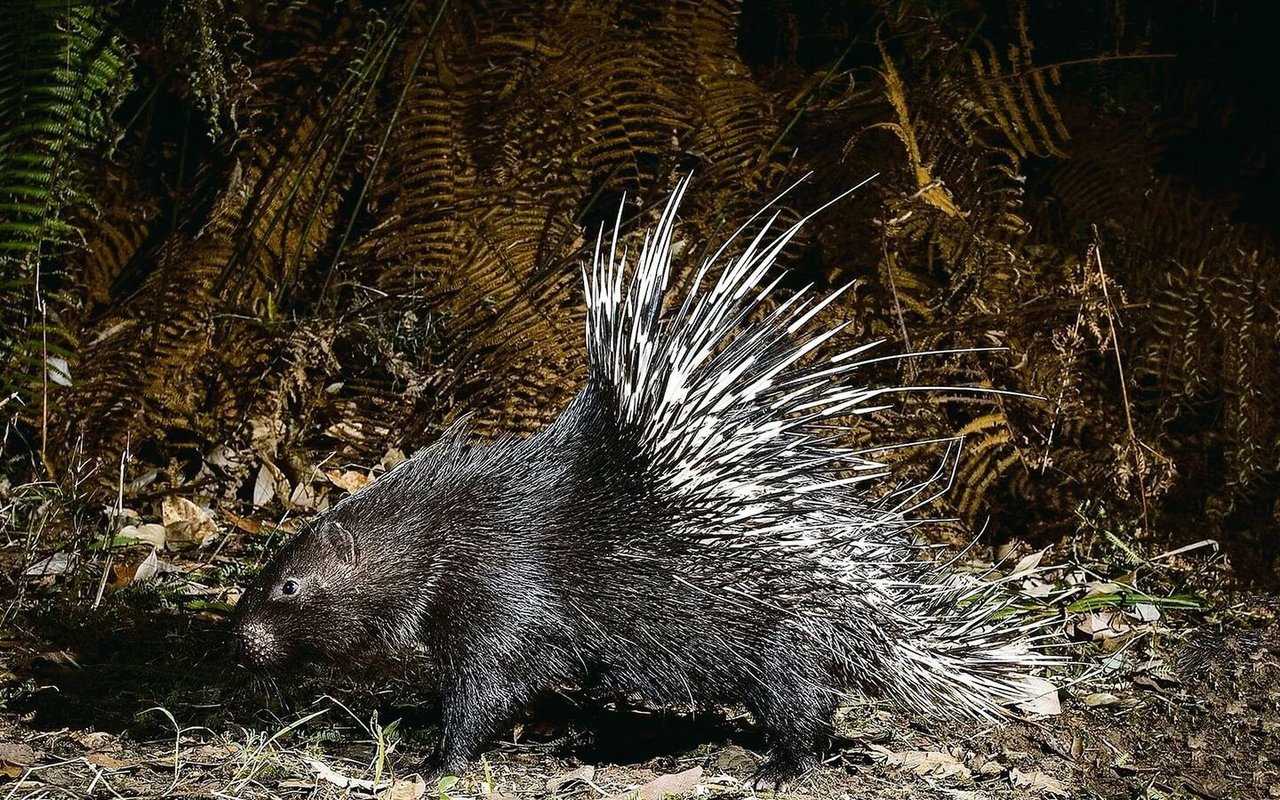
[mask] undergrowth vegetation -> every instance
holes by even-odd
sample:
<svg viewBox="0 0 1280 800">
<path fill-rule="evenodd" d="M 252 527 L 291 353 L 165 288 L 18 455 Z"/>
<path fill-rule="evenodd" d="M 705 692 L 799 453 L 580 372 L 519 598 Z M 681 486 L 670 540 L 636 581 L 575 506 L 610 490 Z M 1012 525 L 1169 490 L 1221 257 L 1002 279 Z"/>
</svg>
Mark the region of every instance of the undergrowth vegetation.
<svg viewBox="0 0 1280 800">
<path fill-rule="evenodd" d="M 208 0 L 174 5 L 21 3 L 28 13 L 3 32 L 3 133 L 5 466 L 11 482 L 52 481 L 106 502 L 175 494 L 250 501 L 268 470 L 277 505 L 305 513 L 323 502 L 325 469 L 414 450 L 463 412 L 486 434 L 533 430 L 562 406 L 581 374 L 579 261 L 625 192 L 627 226 L 640 226 L 679 174 L 697 173 L 681 236 L 690 243 L 710 240 L 801 175 L 814 175 L 784 199 L 784 214 L 802 213 L 875 172 L 872 187 L 822 215 L 788 256 L 793 283 L 853 284 L 830 316 L 851 321 L 850 338 L 890 340 L 884 350 L 996 347 L 1004 352 L 911 360 L 904 374 L 868 375 L 868 380 L 1000 387 L 1044 398 L 920 396 L 850 436 L 880 442 L 963 432 L 967 450 L 950 502 L 967 522 L 1048 542 L 1070 532 L 1073 508 L 1104 495 L 1140 536 L 1185 543 L 1184 514 L 1199 511 L 1205 535 L 1260 547 L 1272 559 L 1278 467 L 1277 254 L 1267 230 L 1243 221 L 1256 199 L 1203 190 L 1167 167 L 1212 120 L 1197 118 L 1210 76 L 1189 87 L 1176 51 L 1186 11 L 1135 19 L 1102 2 L 1088 20 L 1070 4 L 999 4 L 979 12 L 958 4 L 844 3 L 820 19 L 784 2 L 543 5 L 476 3 L 231 5 Z M 1223 46 L 1245 23 L 1204 9 Z"/>
</svg>

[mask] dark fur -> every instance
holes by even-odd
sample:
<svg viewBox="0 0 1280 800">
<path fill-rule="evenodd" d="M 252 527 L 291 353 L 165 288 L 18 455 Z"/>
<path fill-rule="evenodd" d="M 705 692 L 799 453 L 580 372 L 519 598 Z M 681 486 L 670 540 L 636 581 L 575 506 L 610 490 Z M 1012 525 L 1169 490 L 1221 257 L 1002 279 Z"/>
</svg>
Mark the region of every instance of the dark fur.
<svg viewBox="0 0 1280 800">
<path fill-rule="evenodd" d="M 360 663 L 370 651 L 416 651 L 437 678 L 443 707 L 442 740 L 434 769 L 461 771 L 533 696 L 558 685 L 579 684 L 640 695 L 658 704 L 741 702 L 755 715 L 773 752 L 761 775 L 766 782 L 787 779 L 815 765 L 842 685 L 847 685 L 830 648 L 775 603 L 751 601 L 730 591 L 736 568 L 770 569 L 758 555 L 702 552 L 696 536 L 698 510 L 675 508 L 657 491 L 626 431 L 617 430 L 607 390 L 589 385 L 554 424 L 534 437 L 467 449 L 457 430 L 333 509 L 277 553 L 239 603 L 236 629 L 244 657 L 254 666 L 274 671 L 301 660 L 324 659 L 338 666 Z M 301 582 L 298 593 L 285 597 L 280 587 L 289 577 Z"/>
</svg>

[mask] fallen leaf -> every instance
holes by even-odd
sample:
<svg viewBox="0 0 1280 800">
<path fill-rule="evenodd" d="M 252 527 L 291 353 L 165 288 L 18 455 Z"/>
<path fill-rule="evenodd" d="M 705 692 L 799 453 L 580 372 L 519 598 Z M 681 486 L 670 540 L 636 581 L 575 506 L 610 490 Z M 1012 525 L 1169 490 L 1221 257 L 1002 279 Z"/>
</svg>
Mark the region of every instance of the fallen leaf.
<svg viewBox="0 0 1280 800">
<path fill-rule="evenodd" d="M 1025 712 L 1046 715 L 1057 715 L 1062 713 L 1057 687 L 1048 680 L 1037 677 L 1024 678 L 1022 682 L 1027 689 L 1029 699 L 1017 704 L 1018 708 Z"/>
<path fill-rule="evenodd" d="M 1111 675 L 1122 674 L 1130 672 L 1134 669 L 1133 659 L 1124 651 L 1120 651 L 1111 654 L 1101 660 L 1098 665 L 1104 675 Z"/>
<path fill-rule="evenodd" d="M 589 785 L 594 779 L 595 771 L 593 766 L 583 765 L 569 772 L 549 778 L 546 784 L 547 793 L 558 794 L 560 790 L 575 783 L 581 782 Z"/>
<path fill-rule="evenodd" d="M 1053 583 L 1033 577 L 1026 578 L 1022 585 L 1021 592 L 1029 597 L 1037 599 L 1043 599 L 1055 594 L 1059 591 L 1058 587 Z"/>
<path fill-rule="evenodd" d="M 28 766 L 36 760 L 37 756 L 34 750 L 28 744 L 17 742 L 0 742 L 0 760 L 19 766 Z"/>
<path fill-rule="evenodd" d="M 205 762 L 223 760 L 240 754 L 244 749 L 238 744 L 234 743 L 224 743 L 220 744 L 205 744 L 196 748 L 190 757 Z"/>
<path fill-rule="evenodd" d="M 1008 577 L 1012 579 L 1020 578 L 1028 576 L 1036 570 L 1048 549 L 1044 549 L 1024 557 L 1020 560 Z"/>
<path fill-rule="evenodd" d="M 1075 624 L 1075 628 L 1080 632 L 1091 637 L 1092 640 L 1097 641 L 1116 638 L 1131 632 L 1132 628 L 1122 615 L 1110 610 L 1086 613 Z"/>
<path fill-rule="evenodd" d="M 262 523 L 252 519 L 241 517 L 227 510 L 223 509 L 220 513 L 230 521 L 235 527 L 244 532 L 251 534 L 256 534 L 260 532 L 262 527 Z"/>
<path fill-rule="evenodd" d="M 334 770 L 323 762 L 313 759 L 306 759 L 318 778 L 342 789 L 353 788 L 364 788 L 368 790 L 372 790 L 372 782 L 354 780 Z"/>
<path fill-rule="evenodd" d="M 424 796 L 427 788 L 426 783 L 419 778 L 408 780 L 395 780 L 385 792 L 378 796 L 392 800 L 418 800 Z"/>
<path fill-rule="evenodd" d="M 350 778 L 336 771 L 323 762 L 313 759 L 305 759 L 315 772 L 318 778 L 331 784 L 341 789 L 357 790 L 368 794 L 377 794 L 390 785 L 386 781 L 376 785 L 373 781 Z M 396 783 L 408 783 L 406 780 Z"/>
<path fill-rule="evenodd" d="M 91 763 L 104 768 L 112 770 L 118 770 L 131 769 L 140 766 L 135 762 L 124 761 L 103 753 L 92 753 L 87 756 L 87 760 Z"/>
<path fill-rule="evenodd" d="M 1013 767 L 1009 774 L 1010 785 L 1015 788 L 1026 789 L 1044 795 L 1067 797 L 1070 793 L 1066 785 L 1060 781 L 1042 772 L 1037 772 L 1024 773 Z"/>
<path fill-rule="evenodd" d="M 351 493 L 356 492 L 368 485 L 373 480 L 368 474 L 355 470 L 325 470 L 324 473 L 330 482 L 339 488 Z"/>
<path fill-rule="evenodd" d="M 11 742 L 0 742 L 0 774 L 10 778 L 18 778 L 25 772 L 26 768 L 37 760 L 37 754 L 31 747 L 23 743 Z"/>
<path fill-rule="evenodd" d="M 115 738 L 109 733 L 100 731 L 86 732 L 70 731 L 68 735 L 82 747 L 87 750 L 95 751 L 104 749 L 114 744 Z"/>
<path fill-rule="evenodd" d="M 186 498 L 169 496 L 162 501 L 162 520 L 167 532 L 167 541 L 170 549 L 181 550 L 207 546 L 216 538 L 218 530 L 211 511 L 200 506 Z"/>
<path fill-rule="evenodd" d="M 26 569 L 23 574 L 25 578 L 41 578 L 51 576 L 60 576 L 72 570 L 79 561 L 73 553 L 63 552 L 58 552 L 34 564 Z"/>
<path fill-rule="evenodd" d="M 65 650 L 47 651 L 39 654 L 38 658 L 49 665 L 61 667 L 71 667 L 80 668 L 80 665 L 72 651 L 63 649 Z"/>
<path fill-rule="evenodd" d="M 906 751 L 896 752 L 875 744 L 869 744 L 873 760 L 893 766 L 899 766 L 910 770 L 921 776 L 946 777 L 954 776 L 966 777 L 971 773 L 966 766 L 950 754 L 937 751 Z"/>
<path fill-rule="evenodd" d="M 383 456 L 380 461 L 380 465 L 387 470 L 392 469 L 406 460 L 406 455 L 401 449 L 394 447 L 390 447 Z"/>
<path fill-rule="evenodd" d="M 250 440 L 254 450 L 258 452 L 271 454 L 276 452 L 283 432 L 284 425 L 282 421 L 263 417 L 259 417 L 250 420 Z"/>
<path fill-rule="evenodd" d="M 134 572 L 136 565 L 123 558 L 118 559 L 114 559 L 110 562 L 107 580 L 107 586 L 113 590 L 122 588 L 132 582 Z"/>
<path fill-rule="evenodd" d="M 118 531 L 115 538 L 149 544 L 158 549 L 164 549 L 166 542 L 167 530 L 164 525 L 153 523 L 139 525 L 126 525 Z"/>
<path fill-rule="evenodd" d="M 273 501 L 278 495 L 283 494 L 280 487 L 285 487 L 287 492 L 288 482 L 278 469 L 264 460 L 256 478 L 252 498 L 252 502 L 255 507 L 264 507 Z"/>
<path fill-rule="evenodd" d="M 362 443 L 368 438 L 367 434 L 362 430 L 363 426 L 357 422 L 351 422 L 343 421 L 330 426 L 325 430 L 326 435 L 344 442 L 357 443 Z"/>
<path fill-rule="evenodd" d="M 1126 613 L 1128 617 L 1139 622 L 1147 623 L 1154 622 L 1160 619 L 1161 615 L 1158 607 L 1153 604 L 1147 603 L 1137 603 L 1130 609 Z"/>
<path fill-rule="evenodd" d="M 1156 676 L 1144 674 L 1134 676 L 1133 681 L 1134 685 L 1138 687 L 1151 690 L 1160 691 L 1167 687 Z"/>
<path fill-rule="evenodd" d="M 738 772 L 750 772 L 755 769 L 758 764 L 758 757 L 740 746 L 729 745 L 722 748 L 718 748 L 714 755 L 713 770 L 731 774 Z"/>
<path fill-rule="evenodd" d="M 153 548 L 150 552 L 134 569 L 132 580 L 135 582 L 153 579 L 160 571 L 157 550 Z"/>
<path fill-rule="evenodd" d="M 1115 705 L 1119 703 L 1119 699 L 1116 695 L 1106 692 L 1098 692 L 1087 695 L 1081 700 L 1086 706 L 1093 707 L 1103 707 Z"/>
<path fill-rule="evenodd" d="M 158 471 L 153 469 L 145 472 L 131 480 L 125 486 L 126 494 L 139 491 L 154 483 L 159 477 Z"/>
<path fill-rule="evenodd" d="M 327 493 L 306 482 L 300 482 L 291 493 L 288 501 L 290 505 L 301 508 L 318 511 L 326 510 L 329 505 Z"/>
<path fill-rule="evenodd" d="M 1086 580 L 1083 582 L 1087 590 L 1084 597 L 1092 597 L 1102 595 L 1113 595 L 1121 593 L 1125 591 L 1125 587 L 1115 582 L 1105 581 Z"/>
<path fill-rule="evenodd" d="M 671 795 L 678 796 L 687 796 L 695 790 L 703 775 L 703 769 L 698 766 L 680 773 L 663 775 L 636 789 L 609 797 L 604 800 L 660 800 Z"/>
<path fill-rule="evenodd" d="M 246 457 L 230 446 L 224 444 L 215 446 L 205 457 L 206 463 L 224 470 L 242 465 L 246 462 Z"/>
<path fill-rule="evenodd" d="M 991 777 L 1003 774 L 1005 770 L 1005 766 L 995 759 L 985 760 L 976 770 L 979 775 Z"/>
</svg>

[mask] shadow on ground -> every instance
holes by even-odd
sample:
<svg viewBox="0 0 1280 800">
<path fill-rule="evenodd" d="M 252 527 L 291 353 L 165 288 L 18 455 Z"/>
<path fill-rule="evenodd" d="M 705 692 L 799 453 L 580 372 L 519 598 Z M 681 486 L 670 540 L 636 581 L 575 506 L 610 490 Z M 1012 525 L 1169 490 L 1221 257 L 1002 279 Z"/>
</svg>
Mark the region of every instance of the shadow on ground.
<svg viewBox="0 0 1280 800">
<path fill-rule="evenodd" d="M 379 681 L 376 676 L 356 684 L 320 674 L 265 681 L 236 664 L 227 620 L 173 612 L 150 612 L 120 604 L 88 613 L 51 609 L 26 611 L 13 625 L 23 641 L 8 651 L 5 709 L 35 731 L 92 730 L 143 740 L 172 737 L 175 726 L 222 731 L 239 727 L 271 731 L 318 707 L 338 707 L 349 720 L 399 720 L 399 737 L 409 750 L 425 755 L 432 743 L 439 710 L 423 679 L 412 683 L 402 675 Z M 759 752 L 765 743 L 748 718 L 718 708 L 686 713 L 608 702 L 580 691 L 548 694 L 521 714 L 522 743 L 537 750 L 590 763 L 635 764 L 705 746 L 730 744 Z"/>
</svg>

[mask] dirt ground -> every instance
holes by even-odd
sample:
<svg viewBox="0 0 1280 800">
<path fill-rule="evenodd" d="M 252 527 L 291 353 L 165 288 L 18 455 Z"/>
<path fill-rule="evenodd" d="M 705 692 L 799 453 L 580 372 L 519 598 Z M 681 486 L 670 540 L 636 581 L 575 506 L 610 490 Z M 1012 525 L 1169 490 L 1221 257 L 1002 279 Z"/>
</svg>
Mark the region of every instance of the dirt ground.
<svg viewBox="0 0 1280 800">
<path fill-rule="evenodd" d="M 31 587 L 9 606 L 0 633 L 0 799 L 77 797 L 339 798 L 622 798 L 626 797 L 931 798 L 1071 797 L 1092 798 L 1280 798 L 1280 598 L 1219 590 L 1201 610 L 1156 612 L 1123 601 L 1086 612 L 1062 612 L 1061 647 L 1074 664 L 1057 675 L 1062 711 L 992 728 L 908 718 L 870 702 L 844 710 L 825 767 L 786 791 L 752 793 L 744 783 L 761 758 L 761 743 L 747 715 L 726 709 L 687 713 L 605 705 L 568 693 L 541 702 L 465 776 L 428 787 L 411 774 L 433 739 L 430 704 L 399 679 L 357 687 L 321 678 L 256 685 L 229 657 L 225 595 L 244 576 L 225 568 L 213 572 L 173 569 L 92 602 L 67 604 L 61 578 Z M 9 550 L 5 572 L 21 585 L 23 552 Z M 1230 576 L 1211 570 L 1201 580 L 1219 585 Z"/>
</svg>

